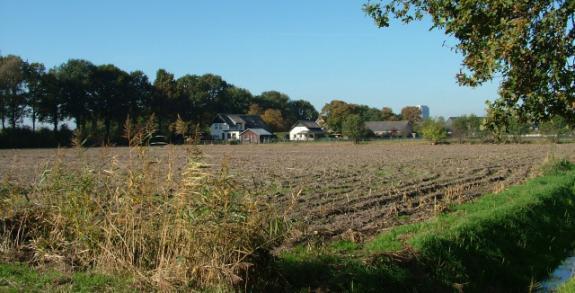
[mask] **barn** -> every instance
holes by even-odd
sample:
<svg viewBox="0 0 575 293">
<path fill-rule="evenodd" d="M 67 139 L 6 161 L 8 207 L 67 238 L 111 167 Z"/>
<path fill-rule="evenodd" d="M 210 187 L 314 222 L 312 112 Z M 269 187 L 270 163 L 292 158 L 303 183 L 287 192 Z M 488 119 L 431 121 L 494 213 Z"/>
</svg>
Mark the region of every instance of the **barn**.
<svg viewBox="0 0 575 293">
<path fill-rule="evenodd" d="M 372 131 L 376 136 L 380 136 L 382 137 L 386 136 L 393 137 L 408 137 L 413 133 L 413 128 L 410 121 L 404 120 L 406 121 L 371 121 L 365 122 L 366 128 Z"/>
<path fill-rule="evenodd" d="M 240 138 L 243 144 L 244 143 L 263 143 L 268 141 L 272 139 L 274 135 L 265 129 L 261 128 L 249 128 L 240 133 Z"/>
</svg>

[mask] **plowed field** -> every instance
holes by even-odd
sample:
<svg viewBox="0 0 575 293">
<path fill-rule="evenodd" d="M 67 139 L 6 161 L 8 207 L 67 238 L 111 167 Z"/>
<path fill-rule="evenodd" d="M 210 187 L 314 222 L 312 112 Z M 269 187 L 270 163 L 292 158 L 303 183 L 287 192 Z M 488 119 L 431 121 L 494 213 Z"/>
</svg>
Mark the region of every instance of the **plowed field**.
<svg viewBox="0 0 575 293">
<path fill-rule="evenodd" d="M 244 188 L 266 190 L 267 197 L 280 208 L 292 206 L 293 196 L 299 194 L 289 215 L 299 223 L 298 241 L 312 237 L 330 238 L 351 237 L 358 240 L 395 225 L 424 219 L 444 210 L 450 205 L 464 202 L 488 192 L 498 192 L 506 187 L 520 182 L 536 174 L 538 166 L 550 155 L 575 160 L 575 144 L 555 145 L 536 144 L 528 145 L 444 145 L 434 146 L 418 143 L 373 143 L 362 145 L 354 145 L 346 143 L 314 143 L 307 144 L 251 145 L 228 146 L 222 145 L 202 146 L 206 162 L 215 168 L 226 160 L 233 175 Z M 34 182 L 46 162 L 52 160 L 57 152 L 61 158 L 73 164 L 91 164 L 95 167 L 108 165 L 112 157 L 121 162 L 128 157 L 128 148 L 88 149 L 81 162 L 74 150 L 0 150 L 1 176 L 3 180 L 18 181 L 23 184 Z M 152 152 L 160 164 L 165 163 L 170 156 L 176 163 L 176 169 L 184 165 L 186 153 L 183 147 L 154 148 Z"/>
</svg>

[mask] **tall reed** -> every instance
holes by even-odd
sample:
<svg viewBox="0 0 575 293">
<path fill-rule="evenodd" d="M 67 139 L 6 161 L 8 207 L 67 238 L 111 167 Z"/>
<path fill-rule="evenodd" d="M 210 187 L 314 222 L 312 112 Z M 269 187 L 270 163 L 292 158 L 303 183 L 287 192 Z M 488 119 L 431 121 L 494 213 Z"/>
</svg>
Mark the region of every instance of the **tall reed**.
<svg viewBox="0 0 575 293">
<path fill-rule="evenodd" d="M 107 273 L 126 274 L 132 277 L 142 286 L 152 286 L 163 291 L 190 286 L 194 288 L 247 286 L 250 274 L 265 266 L 268 252 L 280 243 L 287 230 L 286 222 L 271 205 L 242 189 L 231 177 L 225 165 L 219 172 L 207 172 L 201 161 L 201 152 L 193 146 L 189 146 L 186 165 L 178 175 L 173 167 L 174 156 L 167 162 L 161 162 L 151 155 L 146 143 L 154 133 L 153 120 L 143 125 L 134 125 L 128 120 L 125 125 L 125 138 L 130 142 L 129 157 L 125 163 L 112 156 L 109 167 L 95 168 L 88 166 L 74 167 L 64 161 L 55 161 L 44 171 L 38 183 L 29 190 L 27 196 L 15 189 L 2 191 L 0 220 L 1 252 L 4 256 L 14 255 L 36 264 L 60 262 L 74 269 L 85 270 L 89 269 Z M 165 148 L 160 151 L 171 151 Z"/>
</svg>

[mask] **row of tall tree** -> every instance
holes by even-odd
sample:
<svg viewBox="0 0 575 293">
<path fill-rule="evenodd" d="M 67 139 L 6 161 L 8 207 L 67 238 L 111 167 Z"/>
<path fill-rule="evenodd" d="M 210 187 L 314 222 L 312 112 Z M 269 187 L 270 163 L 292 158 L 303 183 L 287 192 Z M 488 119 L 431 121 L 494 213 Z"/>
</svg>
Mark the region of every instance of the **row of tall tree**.
<svg viewBox="0 0 575 293">
<path fill-rule="evenodd" d="M 96 65 L 86 60 L 72 59 L 58 66 L 48 69 L 42 64 L 27 62 L 17 55 L 0 56 L 0 116 L 3 131 L 8 128 L 16 129 L 22 127 L 24 119 L 31 121 L 32 133 L 36 133 L 36 126 L 38 122 L 51 124 L 53 131 L 57 133 L 62 122 L 70 120 L 74 121 L 79 131 L 96 142 L 107 142 L 116 143 L 121 141 L 122 128 L 128 116 L 134 121 L 146 119 L 151 115 L 155 114 L 159 133 L 169 134 L 172 124 L 179 118 L 202 127 L 208 126 L 217 113 L 250 113 L 259 115 L 277 131 L 285 131 L 297 120 L 304 119 L 309 120 L 317 118 L 318 113 L 310 102 L 303 100 L 291 100 L 287 95 L 274 91 L 265 92 L 257 96 L 252 95 L 248 90 L 234 86 L 217 75 L 212 74 L 198 75 L 187 75 L 177 78 L 171 73 L 163 69 L 158 70 L 153 82 L 141 71 L 127 72 L 112 64 Z"/>
</svg>

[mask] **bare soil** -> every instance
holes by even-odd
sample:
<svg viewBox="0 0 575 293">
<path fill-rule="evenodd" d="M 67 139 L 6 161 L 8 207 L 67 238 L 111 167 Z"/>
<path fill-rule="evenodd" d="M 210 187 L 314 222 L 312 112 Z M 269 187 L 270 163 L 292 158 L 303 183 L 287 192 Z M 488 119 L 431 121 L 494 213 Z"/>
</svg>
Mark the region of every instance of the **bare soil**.
<svg viewBox="0 0 575 293">
<path fill-rule="evenodd" d="M 317 143 L 258 145 L 208 145 L 200 147 L 204 154 L 204 160 L 215 170 L 223 164 L 229 166 L 230 172 L 244 189 L 264 191 L 264 195 L 281 210 L 290 207 L 289 216 L 299 224 L 294 238 L 298 241 L 313 238 L 336 238 L 360 241 L 395 225 L 423 220 L 448 209 L 451 204 L 463 203 L 488 192 L 498 192 L 511 185 L 517 184 L 537 174 L 537 168 L 550 156 L 575 160 L 575 144 L 552 145 L 548 144 L 501 145 L 431 145 L 420 143 L 393 143 L 388 142 L 357 145 L 346 143 Z M 117 164 L 125 163 L 130 155 L 129 148 L 95 148 L 81 152 L 71 149 L 0 150 L 0 177 L 4 181 L 30 185 L 35 184 L 48 164 L 57 159 L 72 164 L 89 166 L 93 168 L 108 168 L 113 160 Z M 167 169 L 169 160 L 176 174 L 183 167 L 189 154 L 184 147 L 153 148 L 152 153 L 158 164 L 165 164 Z"/>
</svg>

